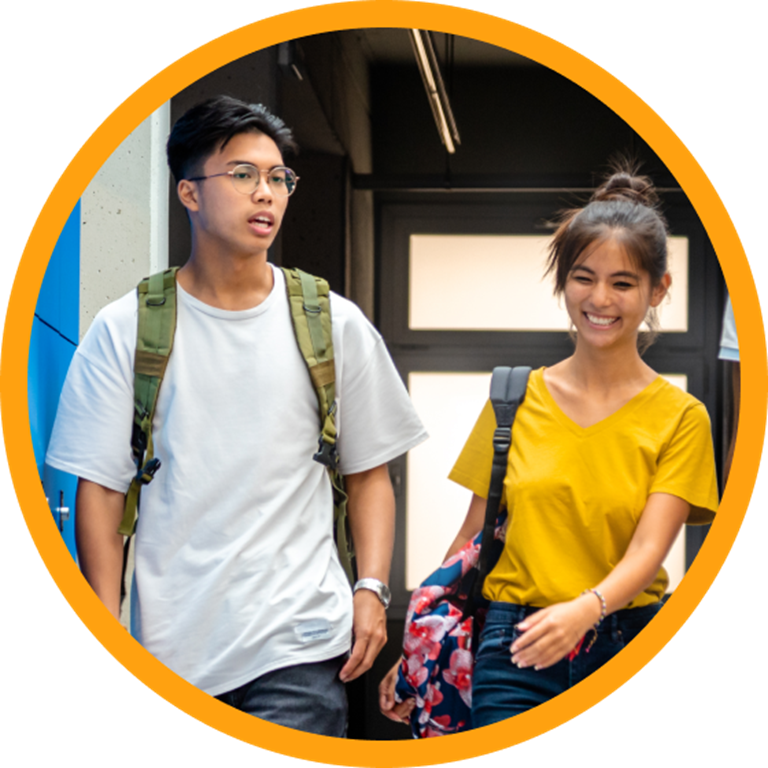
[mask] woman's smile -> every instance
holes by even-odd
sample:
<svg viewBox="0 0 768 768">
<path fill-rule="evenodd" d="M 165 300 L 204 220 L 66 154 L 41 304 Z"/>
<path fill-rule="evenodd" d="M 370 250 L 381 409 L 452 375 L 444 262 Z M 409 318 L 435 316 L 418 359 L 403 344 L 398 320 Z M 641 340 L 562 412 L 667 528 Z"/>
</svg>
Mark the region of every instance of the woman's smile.
<svg viewBox="0 0 768 768">
<path fill-rule="evenodd" d="M 611 317 L 596 315 L 585 311 L 584 315 L 590 323 L 597 326 L 606 328 L 611 326 L 619 320 L 619 317 Z"/>
</svg>

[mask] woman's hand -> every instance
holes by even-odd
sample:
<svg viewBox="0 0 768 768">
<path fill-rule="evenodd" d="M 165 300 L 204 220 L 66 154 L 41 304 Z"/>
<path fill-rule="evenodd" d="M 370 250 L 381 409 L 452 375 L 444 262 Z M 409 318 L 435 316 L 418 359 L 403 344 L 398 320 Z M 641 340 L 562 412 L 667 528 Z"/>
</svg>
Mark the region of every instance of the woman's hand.
<svg viewBox="0 0 768 768">
<path fill-rule="evenodd" d="M 393 721 L 408 724 L 411 712 L 415 705 L 415 699 L 409 699 L 401 703 L 396 703 L 394 694 L 400 661 L 399 659 L 381 681 L 379 685 L 379 704 L 381 713 Z"/>
<path fill-rule="evenodd" d="M 535 612 L 518 624 L 517 629 L 523 634 L 510 645 L 511 662 L 521 668 L 532 667 L 538 670 L 550 667 L 562 659 L 572 651 L 590 628 L 596 624 L 601 614 L 601 605 L 599 600 L 592 592 L 568 602 L 555 604 Z"/>
</svg>

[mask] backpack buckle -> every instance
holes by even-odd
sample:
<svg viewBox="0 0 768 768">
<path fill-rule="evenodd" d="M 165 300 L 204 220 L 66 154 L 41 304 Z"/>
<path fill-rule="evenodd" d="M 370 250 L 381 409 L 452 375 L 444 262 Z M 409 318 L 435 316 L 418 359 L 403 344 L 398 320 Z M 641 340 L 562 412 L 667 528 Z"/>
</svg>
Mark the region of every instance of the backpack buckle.
<svg viewBox="0 0 768 768">
<path fill-rule="evenodd" d="M 135 477 L 138 483 L 145 485 L 150 483 L 154 478 L 157 471 L 161 467 L 161 462 L 159 458 L 155 457 L 150 460 L 141 468 L 140 468 Z"/>
<path fill-rule="evenodd" d="M 494 433 L 493 446 L 495 451 L 506 451 L 509 449 L 511 442 L 511 427 L 497 427 Z"/>
<path fill-rule="evenodd" d="M 314 460 L 332 469 L 336 469 L 339 462 L 339 458 L 335 444 L 325 442 L 321 434 L 318 445 L 319 449 L 313 456 Z"/>
</svg>

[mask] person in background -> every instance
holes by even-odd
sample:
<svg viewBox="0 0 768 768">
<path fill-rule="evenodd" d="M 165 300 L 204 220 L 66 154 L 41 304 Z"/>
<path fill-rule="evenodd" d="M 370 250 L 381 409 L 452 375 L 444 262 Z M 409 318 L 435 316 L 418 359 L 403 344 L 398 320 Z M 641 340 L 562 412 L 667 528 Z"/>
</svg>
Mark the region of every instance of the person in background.
<svg viewBox="0 0 768 768">
<path fill-rule="evenodd" d="M 724 482 L 727 482 L 732 462 L 738 426 L 740 398 L 740 358 L 739 347 L 733 311 L 730 297 L 728 295 L 724 312 L 722 333 L 719 354 L 719 359 L 726 361 L 731 370 L 731 390 L 733 407 L 730 416 L 731 427 L 723 474 Z"/>
</svg>

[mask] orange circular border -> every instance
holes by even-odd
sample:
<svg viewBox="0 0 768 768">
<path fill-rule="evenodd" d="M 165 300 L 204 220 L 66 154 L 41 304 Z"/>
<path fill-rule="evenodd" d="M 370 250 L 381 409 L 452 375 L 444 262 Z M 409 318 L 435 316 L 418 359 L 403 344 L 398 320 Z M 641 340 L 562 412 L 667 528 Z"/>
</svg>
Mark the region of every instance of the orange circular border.
<svg viewBox="0 0 768 768">
<path fill-rule="evenodd" d="M 324 754 L 336 765 L 413 766 L 460 760 L 503 749 L 553 729 L 605 698 L 644 666 L 669 641 L 699 603 L 724 562 L 743 520 L 757 475 L 765 430 L 768 377 L 765 337 L 756 288 L 740 240 L 719 197 L 695 159 L 660 117 L 619 81 L 585 57 L 539 33 L 494 16 L 447 6 L 377 0 L 315 7 L 287 13 L 243 27 L 214 40 L 175 62 L 141 87 L 108 117 L 72 160 L 42 209 L 25 248 L 11 293 L 3 341 L 0 389 L 7 455 L 17 495 L 31 534 L 45 563 L 68 602 L 90 630 L 120 663 L 169 702 L 205 723 L 240 740 L 292 757 L 318 762 Z M 332 739 L 288 730 L 230 709 L 178 677 L 128 636 L 90 590 L 63 544 L 40 489 L 28 420 L 27 365 L 33 313 L 48 260 L 69 212 L 103 163 L 134 127 L 170 97 L 209 72 L 251 52 L 254 38 L 265 48 L 290 39 L 327 32 L 368 27 L 426 28 L 473 38 L 517 52 L 564 75 L 610 107 L 644 138 L 680 183 L 704 223 L 724 271 L 737 320 L 742 358 L 742 414 L 733 466 L 719 514 L 698 557 L 664 610 L 635 643 L 576 688 L 514 719 L 514 728 L 503 722 L 478 731 L 425 741 L 371 742 Z"/>
</svg>

